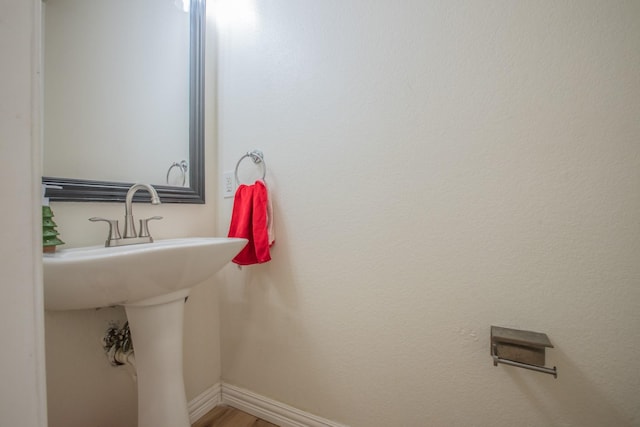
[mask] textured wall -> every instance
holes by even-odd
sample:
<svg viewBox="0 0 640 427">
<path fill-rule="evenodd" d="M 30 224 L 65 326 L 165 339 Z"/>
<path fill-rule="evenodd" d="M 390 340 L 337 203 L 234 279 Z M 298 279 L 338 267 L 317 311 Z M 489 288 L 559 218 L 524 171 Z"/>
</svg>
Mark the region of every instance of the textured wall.
<svg viewBox="0 0 640 427">
<path fill-rule="evenodd" d="M 632 1 L 511 2 L 507 1 L 288 1 L 257 2 L 256 28 L 227 28 L 221 35 L 219 61 L 219 139 L 222 170 L 233 170 L 236 160 L 249 149 L 260 148 L 265 153 L 276 212 L 276 244 L 270 264 L 238 270 L 229 266 L 222 292 L 222 380 L 350 426 L 640 426 L 637 398 L 640 375 L 635 365 L 640 351 L 640 191 L 640 50 L 640 3 Z M 548 365 L 559 367 L 559 378 L 490 363 L 488 340 L 490 324 L 547 332 L 556 347 L 548 352 Z M 231 206 L 229 199 L 220 205 L 220 230 L 226 229 Z"/>
</svg>

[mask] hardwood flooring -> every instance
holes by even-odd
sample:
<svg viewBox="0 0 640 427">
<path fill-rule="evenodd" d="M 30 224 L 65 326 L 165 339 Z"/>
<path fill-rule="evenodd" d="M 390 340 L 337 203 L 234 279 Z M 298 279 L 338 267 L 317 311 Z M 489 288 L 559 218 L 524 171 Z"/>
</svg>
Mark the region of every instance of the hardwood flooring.
<svg viewBox="0 0 640 427">
<path fill-rule="evenodd" d="M 223 405 L 219 405 L 206 414 L 195 423 L 191 427 L 279 427 L 274 424 L 268 422 L 229 406 Z"/>
</svg>

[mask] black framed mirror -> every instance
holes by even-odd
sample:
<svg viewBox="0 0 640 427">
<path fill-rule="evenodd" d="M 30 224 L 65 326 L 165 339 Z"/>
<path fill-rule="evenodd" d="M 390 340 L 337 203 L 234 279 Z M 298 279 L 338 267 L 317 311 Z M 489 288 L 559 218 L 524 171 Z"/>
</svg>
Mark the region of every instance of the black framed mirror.
<svg viewBox="0 0 640 427">
<path fill-rule="evenodd" d="M 189 51 L 189 149 L 188 186 L 184 187 L 152 184 L 157 191 L 163 203 L 181 203 L 202 204 L 205 200 L 204 131 L 204 74 L 205 52 L 206 12 L 205 6 L 206 0 L 189 0 L 189 18 L 190 22 Z M 46 193 L 51 201 L 103 202 L 124 202 L 129 187 L 135 182 L 117 182 L 47 176 L 43 176 L 42 180 L 43 184 L 63 187 L 60 189 L 48 188 Z M 141 201 L 147 195 L 139 195 Z"/>
</svg>

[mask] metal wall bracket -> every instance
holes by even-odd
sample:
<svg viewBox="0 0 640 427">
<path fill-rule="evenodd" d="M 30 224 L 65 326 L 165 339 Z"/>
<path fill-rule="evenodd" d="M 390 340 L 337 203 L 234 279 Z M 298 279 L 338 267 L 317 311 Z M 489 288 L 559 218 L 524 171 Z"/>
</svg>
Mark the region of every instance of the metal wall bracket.
<svg viewBox="0 0 640 427">
<path fill-rule="evenodd" d="M 547 335 L 543 333 L 522 330 L 491 326 L 491 335 L 490 350 L 494 366 L 501 364 L 505 364 L 552 375 L 557 379 L 557 371 L 556 367 L 551 368 L 545 367 L 545 348 L 554 348 Z"/>
</svg>

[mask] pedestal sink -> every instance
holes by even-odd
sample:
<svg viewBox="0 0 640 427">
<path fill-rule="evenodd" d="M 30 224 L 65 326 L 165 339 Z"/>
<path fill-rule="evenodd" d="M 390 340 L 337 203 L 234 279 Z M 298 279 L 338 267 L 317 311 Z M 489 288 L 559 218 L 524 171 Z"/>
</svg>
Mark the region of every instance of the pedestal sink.
<svg viewBox="0 0 640 427">
<path fill-rule="evenodd" d="M 153 243 L 116 247 L 91 247 L 62 250 L 54 254 L 45 254 L 43 258 L 45 308 L 49 310 L 77 310 L 120 305 L 125 307 L 134 344 L 138 382 L 138 427 L 190 427 L 182 370 L 182 348 L 184 299 L 188 296 L 190 288 L 214 274 L 234 257 L 246 244 L 246 239 L 224 238 L 185 238 L 160 240 Z"/>
</svg>

